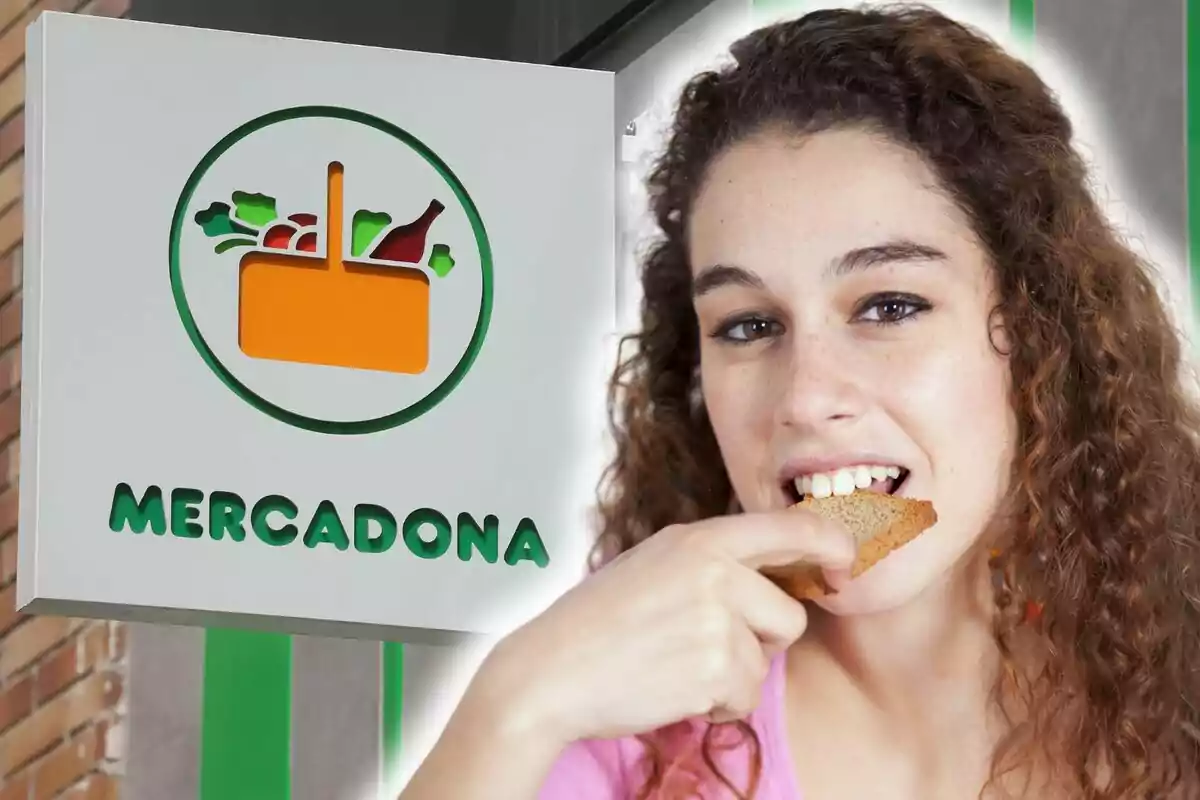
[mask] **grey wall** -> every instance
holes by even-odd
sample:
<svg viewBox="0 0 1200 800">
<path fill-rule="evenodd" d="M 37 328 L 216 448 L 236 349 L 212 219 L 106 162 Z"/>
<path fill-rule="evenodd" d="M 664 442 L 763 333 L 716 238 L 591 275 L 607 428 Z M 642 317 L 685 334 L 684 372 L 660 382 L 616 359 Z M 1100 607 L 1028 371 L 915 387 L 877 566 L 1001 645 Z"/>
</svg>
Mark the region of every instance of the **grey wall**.
<svg viewBox="0 0 1200 800">
<path fill-rule="evenodd" d="M 1135 3 L 1124 0 L 1045 0 L 1036 6 L 1036 23 L 1040 34 L 1080 80 L 1091 87 L 1089 93 L 1099 105 L 1094 111 L 1113 150 L 1111 158 L 1118 171 L 1125 202 L 1161 231 L 1165 269 L 1186 267 L 1185 70 L 1185 0 L 1158 0 Z"/>
</svg>

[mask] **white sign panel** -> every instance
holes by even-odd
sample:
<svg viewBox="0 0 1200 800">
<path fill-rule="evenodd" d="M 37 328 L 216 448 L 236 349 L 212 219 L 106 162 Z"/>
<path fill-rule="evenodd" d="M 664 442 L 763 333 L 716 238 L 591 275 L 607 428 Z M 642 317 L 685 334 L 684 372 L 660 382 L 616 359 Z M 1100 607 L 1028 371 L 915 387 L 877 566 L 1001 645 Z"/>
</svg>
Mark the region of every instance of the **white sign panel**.
<svg viewBox="0 0 1200 800">
<path fill-rule="evenodd" d="M 613 88 L 610 74 L 52 14 L 32 27 L 28 45 L 26 237 L 19 601 L 32 611 L 213 624 L 227 622 L 323 633 L 387 632 L 412 638 L 495 630 L 521 596 L 577 577 L 599 453 L 604 372 L 615 318 Z"/>
</svg>

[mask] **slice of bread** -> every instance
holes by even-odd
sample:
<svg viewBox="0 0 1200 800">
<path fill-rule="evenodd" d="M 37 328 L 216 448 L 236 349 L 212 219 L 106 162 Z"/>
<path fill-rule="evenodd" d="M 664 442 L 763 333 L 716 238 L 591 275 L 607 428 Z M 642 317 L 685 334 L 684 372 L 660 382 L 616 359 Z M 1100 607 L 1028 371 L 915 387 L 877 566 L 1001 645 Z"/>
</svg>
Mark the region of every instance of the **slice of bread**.
<svg viewBox="0 0 1200 800">
<path fill-rule="evenodd" d="M 849 495 L 820 498 L 807 497 L 793 508 L 803 508 L 841 524 L 851 532 L 857 544 L 857 557 L 851 569 L 852 576 L 857 577 L 892 552 L 910 541 L 937 521 L 937 515 L 931 502 L 869 492 L 858 491 Z M 798 564 L 793 566 L 765 568 L 761 572 L 796 599 L 813 599 L 831 593 L 820 568 L 809 564 Z"/>
</svg>

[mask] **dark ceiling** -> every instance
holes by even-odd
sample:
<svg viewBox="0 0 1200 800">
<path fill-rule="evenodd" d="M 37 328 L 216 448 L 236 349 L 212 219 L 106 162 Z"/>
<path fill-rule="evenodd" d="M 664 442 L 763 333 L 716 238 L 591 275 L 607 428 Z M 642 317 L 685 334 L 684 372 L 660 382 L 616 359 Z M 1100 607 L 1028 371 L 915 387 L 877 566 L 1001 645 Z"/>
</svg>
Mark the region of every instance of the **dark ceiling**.
<svg viewBox="0 0 1200 800">
<path fill-rule="evenodd" d="M 132 0 L 131 19 L 266 34 L 534 63 L 574 63 L 621 25 L 654 4 L 654 0 Z"/>
</svg>

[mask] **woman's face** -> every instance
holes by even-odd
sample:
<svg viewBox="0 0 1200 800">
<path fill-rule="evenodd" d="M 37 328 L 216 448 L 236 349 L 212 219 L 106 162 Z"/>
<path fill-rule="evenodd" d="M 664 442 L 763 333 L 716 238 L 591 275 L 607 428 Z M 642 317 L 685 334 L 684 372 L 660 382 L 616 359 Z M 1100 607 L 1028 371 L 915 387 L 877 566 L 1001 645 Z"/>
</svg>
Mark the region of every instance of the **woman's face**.
<svg viewBox="0 0 1200 800">
<path fill-rule="evenodd" d="M 1008 401 L 1009 365 L 996 348 L 1004 336 L 991 321 L 995 300 L 989 259 L 961 211 L 940 190 L 932 170 L 916 154 L 878 135 L 846 129 L 802 138 L 768 132 L 729 148 L 712 166 L 694 207 L 688 233 L 699 327 L 703 397 L 736 495 L 746 510 L 780 509 L 796 502 L 795 484 L 819 494 L 864 474 L 855 467 L 896 467 L 902 472 L 896 494 L 933 501 L 939 516 L 936 526 L 822 603 L 834 613 L 867 613 L 901 605 L 946 575 L 988 524 L 1005 489 L 1015 443 L 1015 420 Z"/>
</svg>

